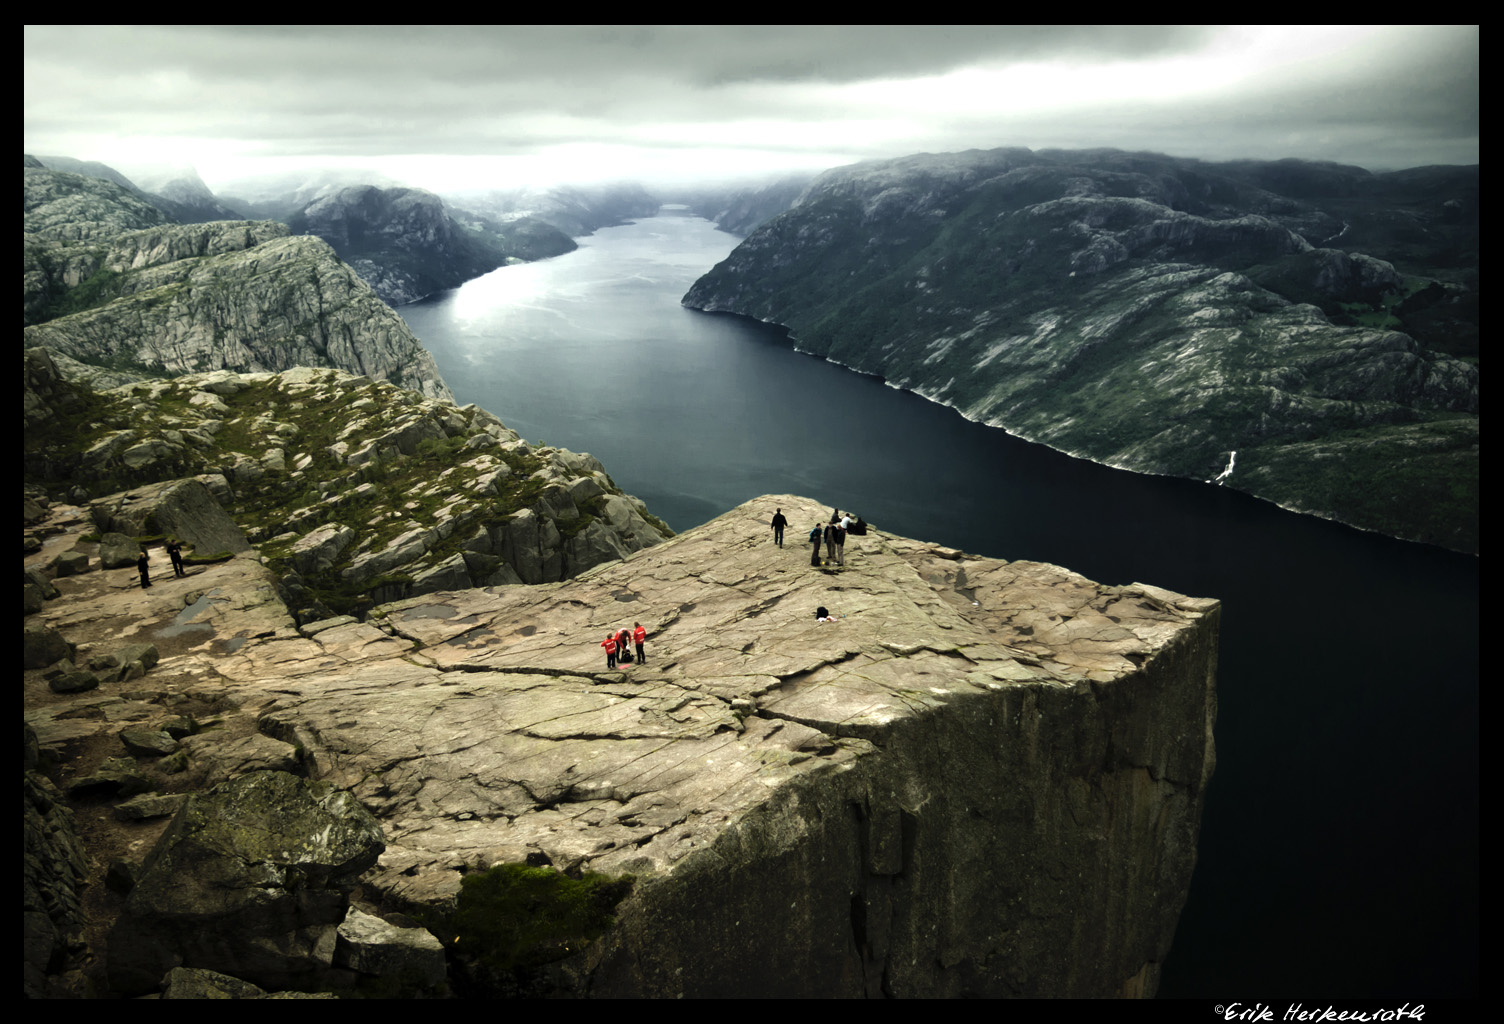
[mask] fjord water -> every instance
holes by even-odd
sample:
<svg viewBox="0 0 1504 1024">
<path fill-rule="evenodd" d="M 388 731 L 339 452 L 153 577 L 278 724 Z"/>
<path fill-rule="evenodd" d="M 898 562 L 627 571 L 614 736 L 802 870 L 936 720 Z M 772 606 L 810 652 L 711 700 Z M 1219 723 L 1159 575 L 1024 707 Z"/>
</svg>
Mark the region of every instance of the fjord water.
<svg viewBox="0 0 1504 1024">
<path fill-rule="evenodd" d="M 1410 999 L 1476 995 L 1478 971 L 1478 560 L 1293 514 L 1225 488 L 1111 470 L 1016 439 L 879 381 L 796 352 L 783 330 L 747 319 L 685 310 L 678 301 L 694 280 L 729 253 L 739 240 L 682 211 L 666 208 L 655 218 L 597 232 L 567 256 L 503 269 L 399 311 L 429 348 L 460 403 L 476 402 L 529 439 L 597 455 L 617 482 L 677 530 L 688 529 L 762 493 L 797 492 L 863 515 L 874 527 L 991 556 L 1053 562 L 1109 585 L 1143 582 L 1223 601 L 1216 770 L 1207 798 L 1197 871 L 1159 994 L 1224 1000 L 1361 996 Z M 813 524 L 794 521 L 789 536 L 799 538 Z"/>
</svg>

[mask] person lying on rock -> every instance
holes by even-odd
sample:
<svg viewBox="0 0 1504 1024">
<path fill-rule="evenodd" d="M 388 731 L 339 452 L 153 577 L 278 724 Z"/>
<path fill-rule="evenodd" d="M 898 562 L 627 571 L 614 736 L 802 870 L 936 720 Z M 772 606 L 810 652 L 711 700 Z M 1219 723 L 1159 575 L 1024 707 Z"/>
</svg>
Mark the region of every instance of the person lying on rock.
<svg viewBox="0 0 1504 1024">
<path fill-rule="evenodd" d="M 836 622 L 836 617 L 830 614 L 824 606 L 819 606 L 816 611 L 817 623 Z"/>
</svg>

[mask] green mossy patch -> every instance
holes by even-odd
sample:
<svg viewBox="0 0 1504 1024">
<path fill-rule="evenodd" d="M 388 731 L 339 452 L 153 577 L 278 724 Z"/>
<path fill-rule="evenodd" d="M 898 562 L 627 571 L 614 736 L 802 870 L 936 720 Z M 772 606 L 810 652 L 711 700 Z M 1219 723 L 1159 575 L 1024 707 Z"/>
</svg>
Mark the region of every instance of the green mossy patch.
<svg viewBox="0 0 1504 1024">
<path fill-rule="evenodd" d="M 472 957 L 491 969 L 504 972 L 527 970 L 567 957 L 601 936 L 615 921 L 613 909 L 631 890 L 634 880 L 631 876 L 613 877 L 588 872 L 577 880 L 550 868 L 515 863 L 499 865 L 464 878 L 451 925 L 453 950 L 461 955 Z"/>
</svg>

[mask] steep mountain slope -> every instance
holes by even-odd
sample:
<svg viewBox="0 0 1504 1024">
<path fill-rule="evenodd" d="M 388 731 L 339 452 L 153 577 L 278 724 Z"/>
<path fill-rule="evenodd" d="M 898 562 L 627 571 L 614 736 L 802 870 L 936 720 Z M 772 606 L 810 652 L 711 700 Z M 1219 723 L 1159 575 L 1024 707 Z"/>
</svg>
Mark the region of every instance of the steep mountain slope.
<svg viewBox="0 0 1504 1024">
<path fill-rule="evenodd" d="M 1469 295 L 1477 277 L 1465 254 L 1476 249 L 1476 197 L 1458 177 L 1425 176 L 1424 187 L 1342 166 L 1298 163 L 1220 165 L 1119 151 L 1041 152 L 1020 149 L 919 156 L 836 169 L 815 179 L 792 209 L 761 227 L 685 295 L 685 306 L 747 315 L 789 326 L 798 348 L 869 373 L 1031 440 L 1125 469 L 1221 481 L 1294 508 L 1407 538 L 1477 550 L 1477 369 L 1398 332 L 1400 299 L 1429 290 L 1438 302 Z M 1355 233 L 1373 244 L 1367 253 L 1318 248 Z"/>
<path fill-rule="evenodd" d="M 403 322 L 322 240 L 287 236 L 287 228 L 267 222 L 218 222 L 199 225 L 163 225 L 161 213 L 118 185 L 98 179 L 29 166 L 25 169 L 24 304 L 26 347 L 45 345 L 81 362 L 150 375 L 169 375 L 208 370 L 275 371 L 297 366 L 333 367 L 393 382 L 439 399 L 452 397 L 432 358 Z"/>
<path fill-rule="evenodd" d="M 773 181 L 743 186 L 706 187 L 680 190 L 673 194 L 672 201 L 685 203 L 695 214 L 713 222 L 724 231 L 744 237 L 773 217 L 788 210 L 801 195 L 814 175 L 806 173 L 785 176 Z"/>
<path fill-rule="evenodd" d="M 453 287 L 509 263 L 539 259 L 574 250 L 575 245 L 566 235 L 544 222 L 525 217 L 504 225 L 474 214 L 453 215 L 437 194 L 410 188 L 380 188 L 362 185 L 344 188 L 317 199 L 286 219 L 294 233 L 316 235 L 327 242 L 391 306 L 414 301 L 437 290 Z"/>
</svg>

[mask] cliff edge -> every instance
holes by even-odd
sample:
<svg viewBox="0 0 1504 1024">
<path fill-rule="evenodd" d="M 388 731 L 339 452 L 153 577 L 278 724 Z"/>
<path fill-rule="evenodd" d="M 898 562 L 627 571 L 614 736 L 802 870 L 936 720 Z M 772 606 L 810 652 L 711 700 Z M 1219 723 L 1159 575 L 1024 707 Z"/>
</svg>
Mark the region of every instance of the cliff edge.
<svg viewBox="0 0 1504 1024">
<path fill-rule="evenodd" d="M 610 925 L 594 942 L 554 942 L 540 952 L 542 989 L 596 996 L 1151 996 L 1191 882 L 1203 798 L 1212 767 L 1219 604 L 1142 585 L 1102 586 L 1053 565 L 992 560 L 874 531 L 847 541 L 844 567 L 811 566 L 808 545 L 793 539 L 830 511 L 809 498 L 763 496 L 691 531 L 563 582 L 434 593 L 383 606 L 367 619 L 296 627 L 255 558 L 233 558 L 141 591 L 130 570 L 69 575 L 28 623 L 56 626 L 80 666 L 129 641 L 159 644 L 161 662 L 81 693 L 55 693 L 38 670 L 26 673 L 26 715 L 61 787 L 94 774 L 125 733 L 183 719 L 214 722 L 167 755 L 137 753 L 138 787 L 189 793 L 272 768 L 347 790 L 380 823 L 385 850 L 360 880 L 361 911 L 425 924 L 446 944 L 452 976 L 483 941 L 452 928 L 471 879 L 498 865 L 550 867 L 563 877 L 619 879 Z M 93 834 L 92 863 L 142 857 L 166 823 L 137 821 Z M 608 670 L 600 641 L 637 621 L 647 629 L 646 661 Z M 66 506 L 56 506 L 42 561 L 63 545 L 88 551 L 87 521 L 64 528 Z M 161 950 L 151 962 L 237 973 L 193 946 Z M 776 506 L 791 517 L 790 539 L 777 548 L 767 524 Z M 119 913 L 123 899 L 94 886 L 95 919 Z M 280 942 L 280 948 L 334 949 L 330 941 Z M 84 817 L 108 811 L 95 795 Z"/>
</svg>

